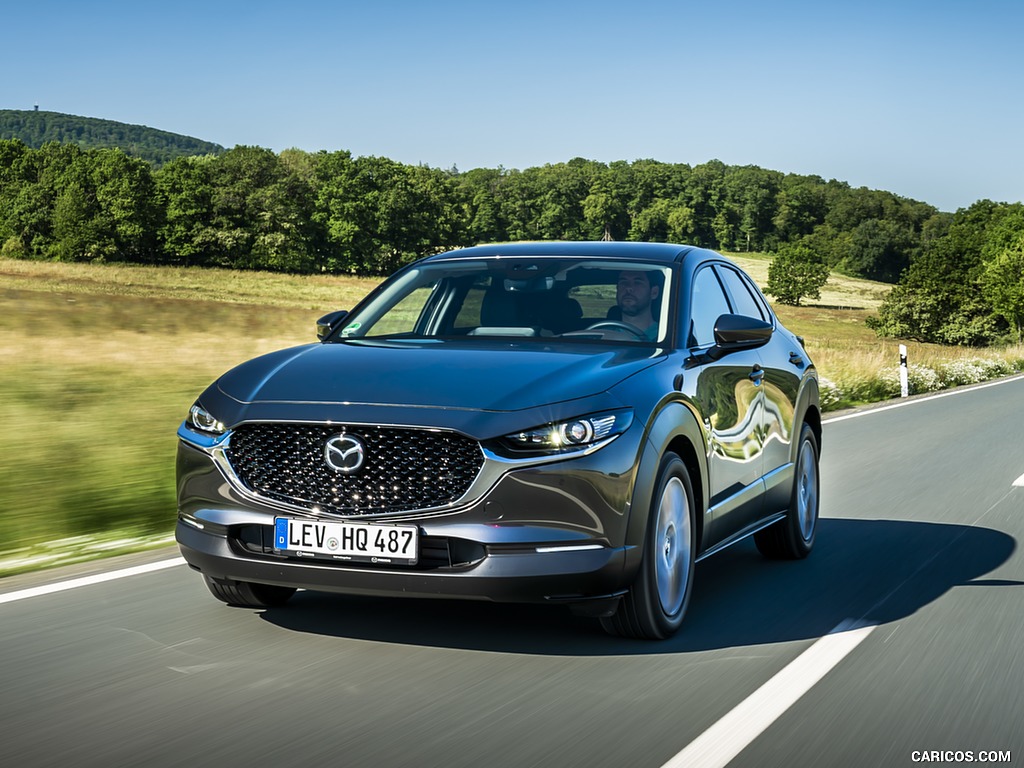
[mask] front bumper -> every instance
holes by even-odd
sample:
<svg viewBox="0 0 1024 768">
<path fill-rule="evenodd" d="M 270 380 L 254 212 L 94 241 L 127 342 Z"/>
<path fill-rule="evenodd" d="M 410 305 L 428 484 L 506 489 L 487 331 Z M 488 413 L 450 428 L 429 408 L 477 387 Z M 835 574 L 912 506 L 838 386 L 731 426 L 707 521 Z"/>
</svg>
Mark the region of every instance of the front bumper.
<svg viewBox="0 0 1024 768">
<path fill-rule="evenodd" d="M 622 595 L 632 580 L 630 549 L 638 544 L 626 540 L 637 457 L 643 437 L 643 428 L 636 425 L 593 454 L 531 466 L 518 466 L 493 474 L 494 485 L 465 504 L 454 508 L 359 519 L 419 526 L 422 553 L 416 566 L 356 563 L 288 557 L 272 550 L 272 533 L 275 516 L 311 516 L 256 497 L 237 486 L 208 451 L 182 440 L 178 447 L 179 520 L 175 537 L 187 562 L 207 577 L 360 595 L 460 598 L 506 602 L 558 602 L 577 603 Z"/>
<path fill-rule="evenodd" d="M 301 560 L 274 555 L 240 552 L 232 536 L 211 535 L 179 520 L 176 535 L 183 557 L 190 565 L 209 577 L 349 594 L 395 597 L 434 597 L 487 600 L 497 602 L 573 602 L 622 594 L 624 549 L 606 547 L 543 553 L 526 551 L 488 552 L 477 562 L 424 569 L 358 565 L 337 565 L 324 561 Z"/>
</svg>

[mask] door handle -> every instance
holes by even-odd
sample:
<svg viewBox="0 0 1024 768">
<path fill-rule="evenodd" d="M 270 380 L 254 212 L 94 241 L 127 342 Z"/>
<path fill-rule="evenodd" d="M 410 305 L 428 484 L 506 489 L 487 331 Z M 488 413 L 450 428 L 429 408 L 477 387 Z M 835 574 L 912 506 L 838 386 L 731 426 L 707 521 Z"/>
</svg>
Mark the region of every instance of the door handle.
<svg viewBox="0 0 1024 768">
<path fill-rule="evenodd" d="M 759 364 L 755 364 L 751 372 L 748 377 L 754 384 L 756 386 L 760 385 L 764 377 L 765 373 Z"/>
<path fill-rule="evenodd" d="M 790 364 L 792 364 L 798 367 L 803 367 L 804 361 L 802 356 L 795 352 L 790 352 L 789 359 Z"/>
</svg>

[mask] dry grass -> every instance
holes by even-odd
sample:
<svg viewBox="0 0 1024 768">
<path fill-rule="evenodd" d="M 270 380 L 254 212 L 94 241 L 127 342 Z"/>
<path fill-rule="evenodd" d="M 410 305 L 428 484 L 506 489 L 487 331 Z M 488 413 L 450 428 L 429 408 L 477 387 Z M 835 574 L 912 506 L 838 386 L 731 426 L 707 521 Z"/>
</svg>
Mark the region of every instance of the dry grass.
<svg viewBox="0 0 1024 768">
<path fill-rule="evenodd" d="M 375 279 L 326 275 L 300 276 L 262 272 L 247 272 L 235 270 L 183 268 L 117 264 L 105 265 L 11 260 L 0 258 L 0 287 L 77 295 L 82 294 L 207 301 L 329 311 L 334 309 L 351 307 L 380 281 Z"/>
</svg>

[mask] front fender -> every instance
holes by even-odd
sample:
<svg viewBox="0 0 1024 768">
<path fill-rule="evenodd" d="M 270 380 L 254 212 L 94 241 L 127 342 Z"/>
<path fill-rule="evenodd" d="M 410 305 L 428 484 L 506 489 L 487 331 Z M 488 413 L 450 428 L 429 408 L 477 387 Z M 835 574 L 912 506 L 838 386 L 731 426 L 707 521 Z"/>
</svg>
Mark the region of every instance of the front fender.
<svg viewBox="0 0 1024 768">
<path fill-rule="evenodd" d="M 790 462 L 795 465 L 799 448 L 799 431 L 802 423 L 807 422 L 814 432 L 817 440 L 819 455 L 822 449 L 822 433 L 818 376 L 812 367 L 803 378 L 800 384 L 794 411 L 793 437 L 790 448 Z"/>
<path fill-rule="evenodd" d="M 660 464 L 665 452 L 672 451 L 680 455 L 690 471 L 696 503 L 698 507 L 696 520 L 698 551 L 703 550 L 703 531 L 709 527 L 705 518 L 709 510 L 707 452 L 707 439 L 696 412 L 686 402 L 674 401 L 661 408 L 653 418 L 645 436 L 633 491 L 626 537 L 627 553 L 625 566 L 628 573 L 637 569 L 642 559 L 644 541 Z"/>
</svg>

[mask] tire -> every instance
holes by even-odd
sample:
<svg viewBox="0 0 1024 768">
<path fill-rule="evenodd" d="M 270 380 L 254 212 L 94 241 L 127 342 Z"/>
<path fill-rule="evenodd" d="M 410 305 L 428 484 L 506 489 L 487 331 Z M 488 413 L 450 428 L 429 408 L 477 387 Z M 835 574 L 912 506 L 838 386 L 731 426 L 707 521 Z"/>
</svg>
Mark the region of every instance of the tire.
<svg viewBox="0 0 1024 768">
<path fill-rule="evenodd" d="M 278 607 L 283 605 L 296 593 L 296 588 L 269 585 L 212 578 L 204 575 L 204 580 L 210 592 L 219 600 L 230 605 L 243 607 L 256 608 Z"/>
<path fill-rule="evenodd" d="M 819 454 L 816 437 L 810 426 L 804 422 L 801 431 L 794 476 L 794 482 L 789 509 L 785 518 L 754 535 L 756 546 L 763 556 L 773 559 L 802 559 L 808 556 L 814 545 L 819 513 L 820 493 Z"/>
<path fill-rule="evenodd" d="M 629 591 L 620 601 L 613 615 L 600 620 L 605 631 L 618 636 L 650 640 L 662 640 L 672 636 L 682 624 L 691 596 L 696 551 L 694 494 L 686 466 L 676 454 L 668 453 L 662 458 L 647 526 L 643 556 L 636 579 Z"/>
</svg>

